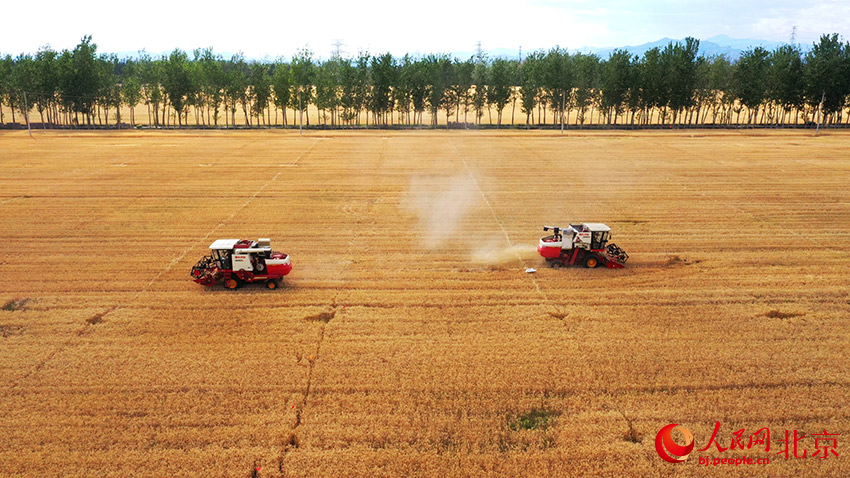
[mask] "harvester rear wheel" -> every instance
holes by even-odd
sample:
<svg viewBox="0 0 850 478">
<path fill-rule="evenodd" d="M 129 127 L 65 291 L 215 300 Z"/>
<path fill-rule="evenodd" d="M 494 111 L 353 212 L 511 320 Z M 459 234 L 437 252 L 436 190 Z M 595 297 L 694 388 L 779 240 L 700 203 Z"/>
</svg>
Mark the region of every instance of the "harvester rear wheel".
<svg viewBox="0 0 850 478">
<path fill-rule="evenodd" d="M 554 269 L 559 269 L 562 267 L 562 263 L 561 262 L 557 260 L 553 260 L 550 264 L 550 267 Z"/>
<path fill-rule="evenodd" d="M 266 285 L 268 289 L 276 289 L 278 286 L 277 282 L 273 280 L 269 280 Z"/>
<path fill-rule="evenodd" d="M 592 257 L 588 257 L 585 261 L 585 266 L 588 268 L 594 268 L 598 265 L 599 261 L 596 257 L 590 256 Z"/>
</svg>

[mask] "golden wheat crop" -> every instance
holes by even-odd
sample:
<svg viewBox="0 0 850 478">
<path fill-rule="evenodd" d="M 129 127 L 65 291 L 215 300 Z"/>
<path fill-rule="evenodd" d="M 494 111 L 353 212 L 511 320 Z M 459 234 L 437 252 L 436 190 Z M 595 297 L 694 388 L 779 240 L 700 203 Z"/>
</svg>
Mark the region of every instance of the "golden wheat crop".
<svg viewBox="0 0 850 478">
<path fill-rule="evenodd" d="M 850 317 L 850 167 L 847 133 L 727 132 L 554 133 L 442 132 L 135 132 L 114 133 L 0 132 L 0 443 L 0 474 L 40 476 L 465 476 L 616 476 L 679 475 L 841 476 L 850 474 L 850 409 L 847 378 Z M 278 291 L 250 285 L 235 291 L 197 286 L 187 273 L 214 239 L 271 237 L 274 248 L 291 254 L 295 268 Z M 533 250 L 544 226 L 569 222 L 605 222 L 631 258 L 625 269 L 548 269 Z M 735 452 L 695 452 L 685 464 L 666 464 L 654 450 L 658 429 L 675 422 L 691 430 L 702 448 L 718 420 L 723 424 L 718 439 L 727 446 L 735 430 L 772 429 L 774 444 L 769 465 L 705 468 L 695 462 L 697 454 L 735 458 Z M 774 453 L 783 430 L 840 433 L 836 457 L 785 460 Z"/>
</svg>

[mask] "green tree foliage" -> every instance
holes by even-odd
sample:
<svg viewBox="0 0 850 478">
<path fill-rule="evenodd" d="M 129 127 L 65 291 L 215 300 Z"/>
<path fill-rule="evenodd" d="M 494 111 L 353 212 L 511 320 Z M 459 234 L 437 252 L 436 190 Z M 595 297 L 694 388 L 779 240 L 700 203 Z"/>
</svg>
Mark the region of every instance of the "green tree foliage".
<svg viewBox="0 0 850 478">
<path fill-rule="evenodd" d="M 798 47 L 794 45 L 784 45 L 777 48 L 769 55 L 768 92 L 768 98 L 774 103 L 783 109 L 781 120 L 784 124 L 784 117 L 787 110 L 798 109 L 803 106 L 805 82 L 803 67 L 802 55 Z"/>
<path fill-rule="evenodd" d="M 418 115 L 418 120 L 414 119 L 414 123 L 419 124 L 424 124 L 424 112 L 426 108 L 429 94 L 428 73 L 428 66 L 424 60 L 419 60 L 409 65 L 409 78 L 411 90 L 411 99 L 414 112 L 414 116 Z"/>
<path fill-rule="evenodd" d="M 475 86 L 472 101 L 475 112 L 476 119 L 476 123 L 480 124 L 482 118 L 484 113 L 484 109 L 487 104 L 487 91 L 489 78 L 488 71 L 488 60 L 482 51 L 472 58 L 474 62 L 473 75 L 473 82 Z"/>
<path fill-rule="evenodd" d="M 15 58 L 13 65 L 11 87 L 9 91 L 8 101 L 13 111 L 19 111 L 22 117 L 26 114 L 26 110 L 25 105 L 29 106 L 27 98 L 25 98 L 24 93 L 30 86 L 34 84 L 36 76 L 36 65 L 31 55 L 22 54 Z"/>
<path fill-rule="evenodd" d="M 468 113 L 472 107 L 473 93 L 473 76 L 475 65 L 471 58 L 463 62 L 455 61 L 454 66 L 454 81 L 455 94 L 457 102 L 456 110 L 456 119 L 459 120 L 459 115 L 462 110 L 464 114 L 464 124 L 467 123 Z"/>
<path fill-rule="evenodd" d="M 280 111 L 286 126 L 288 110 L 317 110 L 324 125 L 361 124 L 361 112 L 366 109 L 365 124 L 423 124 L 426 109 L 434 126 L 443 115 L 450 121 L 466 123 L 471 109 L 478 125 L 486 113 L 491 124 L 501 127 L 504 108 L 512 101 L 511 124 L 518 102 L 527 125 L 565 122 L 575 111 L 575 124 L 619 123 L 624 113 L 631 112 L 630 123 L 724 124 L 739 123 L 744 110 L 746 122 L 793 124 L 815 118 L 824 123 L 840 122 L 850 100 L 850 46 L 836 34 L 824 35 L 805 55 L 797 45 L 783 45 L 771 51 L 753 47 L 734 62 L 723 56 L 698 57 L 699 42 L 692 38 L 648 50 L 640 58 L 619 50 L 602 60 L 592 54 L 572 53 L 558 47 L 534 52 L 520 61 L 488 57 L 481 51 L 465 62 L 443 55 L 393 57 L 390 53 L 373 57 L 365 51 L 352 58 L 315 59 L 308 49 L 299 50 L 290 61 L 247 62 L 241 53 L 226 60 L 209 48 L 194 50 L 191 59 L 182 49 L 157 59 L 141 51 L 136 60 L 100 54 L 89 35 L 71 50 L 55 51 L 46 46 L 34 54 L 0 55 L 0 122 L 17 122 L 25 109 L 36 109 L 43 124 L 110 124 L 127 121 L 136 124 L 135 105 L 145 103 L 149 125 L 188 125 L 190 112 L 196 125 L 219 125 L 220 109 L 224 109 L 224 124 L 234 127 L 240 106 L 247 126 L 277 124 Z M 129 107 L 129 119 L 122 117 Z"/>
<path fill-rule="evenodd" d="M 161 125 L 165 118 L 160 119 L 160 106 L 164 101 L 164 96 L 161 83 L 162 81 L 162 62 L 153 60 L 149 55 L 143 52 L 140 57 L 137 63 L 138 67 L 138 76 L 142 85 L 142 93 L 144 101 L 148 109 L 149 120 L 155 126 Z"/>
<path fill-rule="evenodd" d="M 34 104 L 41 117 L 42 124 L 57 122 L 58 111 L 56 97 L 60 88 L 60 80 L 58 66 L 58 53 L 49 47 L 43 47 L 36 53 L 35 60 L 36 75 L 33 86 L 35 90 Z"/>
<path fill-rule="evenodd" d="M 60 62 L 61 79 L 60 86 L 64 105 L 75 114 L 84 114 L 87 124 L 92 124 L 92 113 L 100 85 L 100 77 L 96 57 L 97 46 L 92 41 L 91 36 L 85 36 L 72 52 L 62 55 L 64 61 Z"/>
<path fill-rule="evenodd" d="M 188 57 L 184 51 L 176 49 L 168 56 L 167 60 L 164 64 L 164 75 L 162 85 L 169 102 L 177 114 L 178 125 L 182 125 L 182 119 L 188 96 L 191 94 L 193 87 L 189 70 Z"/>
<path fill-rule="evenodd" d="M 732 92 L 733 65 L 725 56 L 719 55 L 708 60 L 708 67 L 706 73 L 708 76 L 708 88 L 711 93 L 709 101 L 709 105 L 712 115 L 712 123 L 716 125 L 719 116 L 722 123 L 728 123 L 731 119 L 731 109 L 735 100 L 735 96 Z"/>
<path fill-rule="evenodd" d="M 291 79 L 293 87 L 292 104 L 293 108 L 299 110 L 302 114 L 306 111 L 309 104 L 313 102 L 313 90 L 315 70 L 312 53 L 309 49 L 302 49 L 294 56 L 290 67 L 291 71 Z M 307 115 L 306 124 L 309 125 L 309 115 Z"/>
<path fill-rule="evenodd" d="M 733 76 L 734 82 L 734 90 L 741 103 L 748 109 L 748 123 L 752 123 L 756 116 L 760 107 L 767 97 L 767 78 L 769 67 L 768 58 L 769 52 L 761 47 L 755 47 L 744 52 L 736 65 Z"/>
<path fill-rule="evenodd" d="M 432 126 L 437 127 L 438 110 L 445 109 L 449 115 L 455 102 L 450 88 L 453 74 L 452 61 L 448 55 L 430 55 L 425 58 L 425 69 L 427 80 L 427 102 L 432 118 Z"/>
<path fill-rule="evenodd" d="M 249 125 L 249 116 L 247 112 L 247 105 L 248 101 L 247 96 L 248 81 L 246 72 L 248 68 L 243 55 L 241 53 L 233 56 L 229 62 L 225 64 L 224 75 L 225 80 L 224 87 L 224 101 L 226 105 L 226 109 L 230 112 L 231 123 L 234 127 L 236 123 L 235 116 L 237 109 L 237 103 L 242 105 L 245 116 L 246 125 Z"/>
<path fill-rule="evenodd" d="M 840 41 L 837 34 L 823 35 L 820 39 L 806 55 L 805 94 L 807 103 L 816 109 L 821 103 L 823 111 L 827 116 L 841 110 L 846 104 L 847 97 L 850 92 L 850 45 Z"/>
<path fill-rule="evenodd" d="M 111 55 L 103 55 L 97 61 L 99 72 L 98 106 L 97 113 L 99 118 L 102 109 L 104 114 L 103 124 L 109 124 L 109 112 L 111 108 L 115 110 L 116 124 L 121 122 L 120 113 L 120 109 L 123 102 L 121 94 L 120 75 L 123 65 L 114 54 Z"/>
<path fill-rule="evenodd" d="M 555 46 L 546 54 L 540 65 L 540 78 L 544 89 L 542 101 L 546 102 L 553 110 L 558 112 L 555 122 L 564 123 L 567 109 L 572 103 L 573 90 L 577 85 L 577 73 L 576 65 L 577 57 L 569 55 L 567 51 Z"/>
<path fill-rule="evenodd" d="M 393 111 L 394 107 L 391 94 L 393 85 L 397 83 L 397 74 L 395 61 L 390 53 L 386 53 L 371 59 L 371 91 L 369 109 L 374 115 L 376 124 L 387 125 L 389 114 Z"/>
<path fill-rule="evenodd" d="M 572 65 L 575 71 L 574 104 L 578 110 L 577 122 L 583 125 L 586 119 L 585 115 L 588 107 L 595 101 L 598 90 L 599 74 L 600 65 L 598 56 L 594 55 L 578 54 L 570 57 Z"/>
<path fill-rule="evenodd" d="M 267 65 L 261 63 L 253 62 L 250 66 L 249 97 L 251 102 L 251 112 L 257 119 L 258 125 L 262 123 L 262 118 L 266 116 L 265 113 L 270 102 L 271 92 L 271 83 Z M 269 118 L 265 118 L 267 125 Z"/>
<path fill-rule="evenodd" d="M 666 101 L 673 113 L 673 121 L 675 123 L 680 111 L 693 105 L 696 85 L 697 56 L 699 48 L 699 40 L 687 36 L 683 42 L 672 42 L 661 52 L 661 61 L 666 79 Z"/>
<path fill-rule="evenodd" d="M 273 99 L 275 106 L 283 111 L 283 120 L 285 126 L 286 124 L 286 109 L 290 103 L 291 95 L 291 78 L 289 66 L 280 61 L 275 64 L 275 68 L 271 81 L 271 87 L 274 95 Z"/>
<path fill-rule="evenodd" d="M 520 66 L 520 97 L 521 111 L 526 114 L 526 125 L 528 126 L 533 120 L 534 109 L 537 105 L 542 83 L 541 77 L 544 58 L 544 53 L 541 51 L 536 51 L 526 57 L 522 62 Z"/>
<path fill-rule="evenodd" d="M 504 108 L 509 101 L 511 96 L 514 76 L 512 64 L 507 60 L 498 58 L 493 61 L 490 71 L 489 84 L 487 91 L 487 101 L 491 106 L 495 106 L 497 113 L 497 127 L 501 127 L 502 117 Z"/>
<path fill-rule="evenodd" d="M 0 122 L 4 122 L 3 109 L 4 104 L 8 105 L 8 103 L 12 86 L 12 76 L 14 69 L 12 57 L 9 54 L 4 56 L 0 56 Z"/>
<path fill-rule="evenodd" d="M 223 59 L 220 55 L 216 55 L 210 47 L 204 49 L 195 51 L 196 61 L 200 68 L 197 70 L 200 75 L 200 90 L 205 99 L 205 105 L 207 108 L 207 125 L 212 119 L 212 124 L 218 126 L 219 112 L 224 100 L 224 92 L 227 85 L 227 76 L 225 72 L 225 63 Z M 210 107 L 212 110 L 212 118 L 209 117 Z"/>
<path fill-rule="evenodd" d="M 632 87 L 633 68 L 635 59 L 631 54 L 623 50 L 615 50 L 610 56 L 607 62 L 603 64 L 601 87 L 602 91 L 601 106 L 606 113 L 609 125 L 612 121 L 612 116 L 616 124 L 616 118 L 624 111 L 629 93 Z"/>
<path fill-rule="evenodd" d="M 142 88 L 139 67 L 136 62 L 130 61 L 124 66 L 120 79 L 120 93 L 124 104 L 130 107 L 130 123 L 135 126 L 135 106 L 141 102 L 143 98 L 142 93 Z"/>
<path fill-rule="evenodd" d="M 413 60 L 410 55 L 406 55 L 398 61 L 396 72 L 396 81 L 392 91 L 392 101 L 394 102 L 396 110 L 400 116 L 399 121 L 406 124 L 411 124 L 411 119 L 410 115 L 412 111 L 413 99 Z"/>
<path fill-rule="evenodd" d="M 652 110 L 665 108 L 669 103 L 669 98 L 667 85 L 669 80 L 665 75 L 665 69 L 662 63 L 661 51 L 657 46 L 646 51 L 639 65 L 639 78 L 638 83 L 642 100 L 640 102 L 643 109 L 645 123 L 652 123 Z"/>
</svg>

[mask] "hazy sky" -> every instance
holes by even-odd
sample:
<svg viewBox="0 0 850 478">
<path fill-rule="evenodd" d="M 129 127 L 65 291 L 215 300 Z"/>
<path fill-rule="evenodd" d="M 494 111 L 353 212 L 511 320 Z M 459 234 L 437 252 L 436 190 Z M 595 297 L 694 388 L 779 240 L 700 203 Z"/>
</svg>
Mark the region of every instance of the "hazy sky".
<svg viewBox="0 0 850 478">
<path fill-rule="evenodd" d="M 742 38 L 787 41 L 795 24 L 799 43 L 810 44 L 822 33 L 836 32 L 850 37 L 850 0 L 793 1 L 701 0 L 687 1 L 661 0 L 628 1 L 622 0 L 555 0 L 485 1 L 431 0 L 416 2 L 373 0 L 295 2 L 271 0 L 183 2 L 178 0 L 114 1 L 68 1 L 44 0 L 40 2 L 5 1 L 0 38 L 0 53 L 34 52 L 47 43 L 55 49 L 72 48 L 84 34 L 91 34 L 100 52 L 130 52 L 142 49 L 156 53 L 180 48 L 187 50 L 211 45 L 217 52 L 244 52 L 249 58 L 288 56 L 306 45 L 319 56 L 327 57 L 337 39 L 343 44 L 342 50 L 350 55 L 364 49 L 374 53 L 389 51 L 394 54 L 461 51 L 473 51 L 478 40 L 484 49 L 504 48 L 530 50 L 558 45 L 569 48 L 635 45 L 666 37 L 679 38 L 691 35 L 702 39 L 721 34 Z"/>
</svg>

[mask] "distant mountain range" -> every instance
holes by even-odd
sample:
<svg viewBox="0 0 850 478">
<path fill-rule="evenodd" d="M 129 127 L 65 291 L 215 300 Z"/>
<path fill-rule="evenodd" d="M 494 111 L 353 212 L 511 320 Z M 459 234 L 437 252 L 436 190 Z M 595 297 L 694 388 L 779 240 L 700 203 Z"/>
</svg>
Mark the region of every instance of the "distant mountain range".
<svg viewBox="0 0 850 478">
<path fill-rule="evenodd" d="M 724 35 L 720 35 L 700 40 L 699 54 L 705 56 L 725 55 L 732 61 L 737 60 L 744 51 L 752 47 L 760 46 L 770 51 L 787 42 L 780 42 L 757 39 L 737 39 Z M 683 41 L 683 39 L 673 39 L 664 37 L 656 41 L 642 44 L 616 47 L 583 47 L 569 51 L 597 55 L 603 59 L 607 59 L 612 51 L 622 49 L 640 57 L 648 50 L 655 47 L 663 48 L 673 41 Z M 517 59 L 520 54 L 519 49 L 494 48 L 483 51 L 490 58 L 498 58 Z M 472 51 L 453 51 L 450 55 L 461 60 L 466 60 L 476 54 Z M 116 55 L 120 58 L 139 58 L 139 52 L 117 52 Z M 170 52 L 147 52 L 153 59 L 168 55 Z M 272 61 L 271 57 L 261 58 L 246 57 L 246 61 Z M 234 54 L 226 52 L 215 52 L 226 59 L 230 59 Z M 810 49 L 811 45 L 799 45 L 804 52 Z M 522 56 L 526 55 L 531 51 L 523 49 Z M 288 56 L 284 56 L 284 60 L 289 60 Z M 188 51 L 190 58 L 193 52 Z"/>
<path fill-rule="evenodd" d="M 718 55 L 724 55 L 733 61 L 738 59 L 743 52 L 752 47 L 760 46 L 770 51 L 781 45 L 787 43 L 757 39 L 737 39 L 724 35 L 718 35 L 709 38 L 700 40 L 699 54 L 708 57 Z M 673 39 L 665 37 L 656 41 L 642 44 L 616 47 L 584 47 L 570 50 L 571 51 L 597 55 L 606 60 L 615 49 L 623 49 L 635 55 L 641 56 L 648 50 L 655 47 L 663 48 L 671 42 L 680 41 L 685 39 Z M 515 59 L 520 55 L 518 49 L 510 49 L 498 48 L 485 51 L 489 57 L 497 57 Z M 460 59 L 470 58 L 475 52 L 463 51 L 456 51 L 451 54 Z M 799 45 L 804 52 L 811 47 L 807 45 Z M 523 57 L 529 52 L 525 50 Z"/>
</svg>

